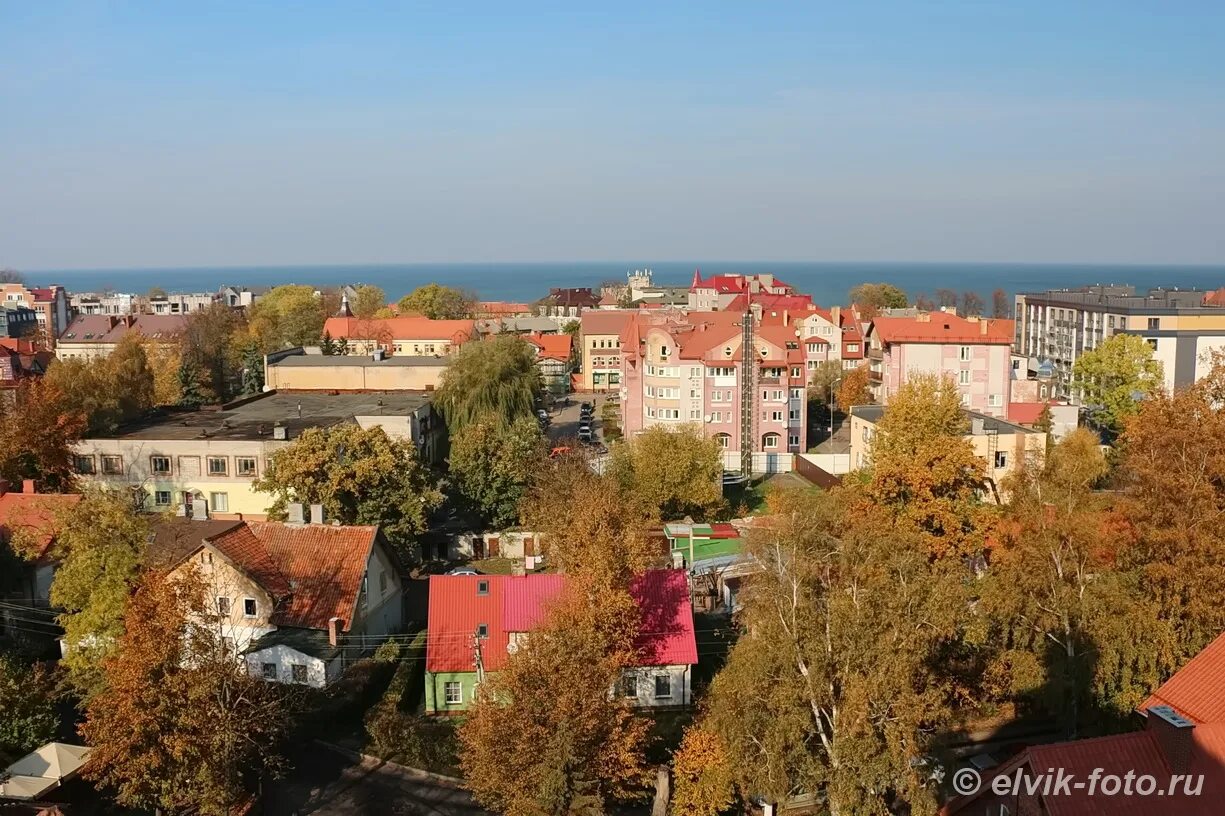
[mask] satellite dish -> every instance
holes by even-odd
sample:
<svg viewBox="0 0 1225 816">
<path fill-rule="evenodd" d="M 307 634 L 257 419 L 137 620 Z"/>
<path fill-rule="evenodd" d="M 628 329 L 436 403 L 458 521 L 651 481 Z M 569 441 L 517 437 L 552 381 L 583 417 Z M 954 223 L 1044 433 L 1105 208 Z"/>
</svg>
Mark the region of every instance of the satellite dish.
<svg viewBox="0 0 1225 816">
<path fill-rule="evenodd" d="M 712 417 L 710 414 L 706 414 L 704 418 L 705 422 L 709 423 L 712 422 Z"/>
<path fill-rule="evenodd" d="M 512 640 L 508 642 L 506 649 L 509 654 L 513 654 L 517 652 L 519 648 L 519 645 L 516 641 Z"/>
</svg>

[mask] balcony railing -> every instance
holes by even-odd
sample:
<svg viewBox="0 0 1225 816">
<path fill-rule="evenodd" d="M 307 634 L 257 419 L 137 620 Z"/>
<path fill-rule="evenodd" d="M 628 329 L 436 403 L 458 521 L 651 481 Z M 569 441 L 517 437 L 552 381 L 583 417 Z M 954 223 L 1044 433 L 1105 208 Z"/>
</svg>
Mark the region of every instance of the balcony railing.
<svg viewBox="0 0 1225 816">
<path fill-rule="evenodd" d="M 883 349 L 875 348 L 869 348 L 867 351 L 867 355 L 869 359 L 878 360 L 883 360 Z"/>
</svg>

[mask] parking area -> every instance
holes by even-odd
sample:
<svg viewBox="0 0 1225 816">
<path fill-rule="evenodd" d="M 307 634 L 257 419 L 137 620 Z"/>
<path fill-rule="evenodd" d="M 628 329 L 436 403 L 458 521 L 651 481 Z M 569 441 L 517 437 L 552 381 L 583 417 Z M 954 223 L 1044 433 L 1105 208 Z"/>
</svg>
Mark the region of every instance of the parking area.
<svg viewBox="0 0 1225 816">
<path fill-rule="evenodd" d="M 551 423 L 546 432 L 549 439 L 554 445 L 564 442 L 571 442 L 577 439 L 580 425 L 581 404 L 585 402 L 593 404 L 594 408 L 592 425 L 593 433 L 593 443 L 603 443 L 601 412 L 608 395 L 585 393 L 570 394 L 570 404 L 558 408 L 550 412 Z"/>
</svg>

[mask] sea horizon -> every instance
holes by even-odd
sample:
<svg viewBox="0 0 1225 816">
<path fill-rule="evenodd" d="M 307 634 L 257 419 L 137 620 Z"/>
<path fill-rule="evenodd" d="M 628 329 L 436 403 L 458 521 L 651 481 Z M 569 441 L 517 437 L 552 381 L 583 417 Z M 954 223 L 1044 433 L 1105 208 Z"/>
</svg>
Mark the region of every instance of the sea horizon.
<svg viewBox="0 0 1225 816">
<path fill-rule="evenodd" d="M 171 292 L 215 291 L 222 286 L 272 286 L 293 283 L 310 285 L 371 284 L 383 288 L 389 300 L 396 300 L 421 284 L 435 282 L 472 289 L 484 300 L 533 301 L 547 295 L 550 287 L 597 287 L 605 280 L 623 280 L 632 269 L 652 268 L 656 285 L 689 286 L 696 268 L 703 276 L 731 273 L 772 273 L 822 304 L 844 303 L 849 289 L 861 282 L 886 282 L 901 287 L 911 298 L 943 288 L 977 293 L 988 303 L 991 292 L 1000 287 L 1010 294 L 1104 283 L 1134 285 L 1138 291 L 1156 287 L 1214 289 L 1225 285 L 1225 264 L 1055 263 L 898 261 L 828 261 L 693 260 L 648 262 L 592 261 L 387 263 L 173 266 L 78 269 L 22 269 L 25 279 L 41 285 L 59 283 L 72 292 L 108 291 L 142 293 L 156 287 Z"/>
</svg>

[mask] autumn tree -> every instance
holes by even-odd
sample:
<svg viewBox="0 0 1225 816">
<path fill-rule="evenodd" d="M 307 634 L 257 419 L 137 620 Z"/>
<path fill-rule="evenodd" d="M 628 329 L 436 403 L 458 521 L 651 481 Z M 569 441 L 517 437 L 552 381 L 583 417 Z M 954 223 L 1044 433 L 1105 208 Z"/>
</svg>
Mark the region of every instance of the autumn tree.
<svg viewBox="0 0 1225 816">
<path fill-rule="evenodd" d="M 976 292 L 969 290 L 962 293 L 962 299 L 961 314 L 968 317 L 973 316 L 981 316 L 983 312 L 984 304 L 980 295 Z"/>
<path fill-rule="evenodd" d="M 466 785 L 485 808 L 512 816 L 526 816 L 603 813 L 610 803 L 641 798 L 650 774 L 644 759 L 650 723 L 636 716 L 624 696 L 610 694 L 634 659 L 634 640 L 638 627 L 638 612 L 628 592 L 596 586 L 572 575 L 561 598 L 549 608 L 543 625 L 533 631 L 525 646 L 507 658 L 505 665 L 481 684 L 476 702 L 459 731 L 462 764 Z"/>
<path fill-rule="evenodd" d="M 255 344 L 245 331 L 246 327 L 242 311 L 231 308 L 220 302 L 214 302 L 205 309 L 190 314 L 181 337 L 181 358 L 190 363 L 198 373 L 203 399 L 207 402 L 225 402 L 239 391 L 241 376 L 241 354 L 246 346 Z"/>
<path fill-rule="evenodd" d="M 798 789 L 819 795 L 832 813 L 887 813 L 896 799 L 907 803 L 912 814 L 935 814 L 936 800 L 928 769 L 934 731 L 949 719 L 952 682 L 941 670 L 941 655 L 958 640 L 969 610 L 961 564 L 930 559 L 912 531 L 895 526 L 886 513 L 864 513 L 847 505 L 841 489 L 828 493 L 780 490 L 769 497 L 771 524 L 751 532 L 746 549 L 760 569 L 747 580 L 740 596 L 743 633 L 711 684 L 698 728 L 715 735 L 729 758 L 738 794 L 783 803 Z"/>
<path fill-rule="evenodd" d="M 537 421 L 525 415 L 508 425 L 493 417 L 486 417 L 462 426 L 452 435 L 450 451 L 450 475 L 464 501 L 493 529 L 502 529 L 519 523 L 520 504 L 530 487 L 536 471 L 545 459 L 544 440 Z"/>
<path fill-rule="evenodd" d="M 420 314 L 431 319 L 463 319 L 472 317 L 478 300 L 475 294 L 463 289 L 433 283 L 429 283 L 419 287 L 398 302 L 398 307 L 401 312 L 410 312 Z"/>
<path fill-rule="evenodd" d="M 269 516 L 284 520 L 288 503 L 323 504 L 325 515 L 344 524 L 379 525 L 400 554 L 412 560 L 418 536 L 426 530 L 430 514 L 441 504 L 442 495 L 427 467 L 420 461 L 416 447 L 409 439 L 391 439 L 381 427 L 362 428 L 354 423 L 323 428 L 306 428 L 298 438 L 269 457 L 263 476 L 255 482 L 255 489 L 272 495 Z"/>
<path fill-rule="evenodd" d="M 884 509 L 892 515 L 900 532 L 915 532 L 928 553 L 937 556 L 976 554 L 982 550 L 989 521 L 979 495 L 984 486 L 983 465 L 965 436 L 969 429 L 956 384 L 951 379 L 930 375 L 914 375 L 898 389 L 873 434 L 862 499 L 867 506 Z"/>
<path fill-rule="evenodd" d="M 1158 393 L 1163 387 L 1163 365 L 1153 358 L 1153 350 L 1145 339 L 1135 335 L 1115 334 L 1104 341 L 1094 349 L 1080 354 L 1073 367 L 1074 386 L 1096 424 L 1114 434 L 1121 433 L 1126 418 L 1135 414 L 1141 401 Z"/>
<path fill-rule="evenodd" d="M 682 742 L 673 759 L 674 794 L 671 806 L 676 816 L 718 816 L 728 810 L 735 800 L 735 787 L 737 776 L 734 762 L 718 733 L 699 725 L 694 725 L 686 729 Z"/>
<path fill-rule="evenodd" d="M 273 288 L 247 309 L 247 336 L 238 341 L 241 347 L 252 341 L 265 353 L 289 347 L 314 345 L 320 337 L 327 314 L 323 298 L 317 295 L 312 287 L 305 285 L 284 285 Z"/>
<path fill-rule="evenodd" d="M 0 760 L 7 764 L 53 740 L 58 730 L 59 718 L 56 706 L 56 685 L 53 673 L 46 665 L 38 663 L 27 665 L 14 655 L 0 652 Z"/>
<path fill-rule="evenodd" d="M 355 296 L 349 307 L 353 315 L 359 318 L 373 318 L 377 312 L 386 305 L 386 296 L 382 288 L 372 285 L 361 285 L 356 288 Z"/>
<path fill-rule="evenodd" d="M 642 503 L 665 520 L 691 516 L 702 519 L 723 509 L 721 478 L 723 470 L 723 450 L 718 441 L 703 436 L 698 426 L 686 425 L 674 430 L 656 425 L 613 447 L 610 472 L 623 494 L 637 496 Z"/>
<path fill-rule="evenodd" d="M 1012 303 L 1009 298 L 1007 292 L 1001 288 L 996 288 L 992 294 L 992 317 L 998 319 L 1006 319 L 1011 316 L 1012 308 Z"/>
<path fill-rule="evenodd" d="M 524 416 L 533 417 L 543 386 L 533 347 L 522 338 L 514 335 L 502 334 L 489 339 L 465 344 L 453 358 L 444 374 L 434 402 L 443 415 L 452 434 L 459 431 L 464 424 L 492 415 L 509 424 Z"/>
<path fill-rule="evenodd" d="M 182 359 L 176 376 L 179 388 L 179 406 L 191 410 L 197 409 L 207 401 L 205 389 L 202 383 L 203 374 L 194 360 L 190 358 Z"/>
<path fill-rule="evenodd" d="M 71 489 L 75 482 L 73 446 L 87 429 L 86 417 L 81 408 L 71 403 L 60 387 L 59 380 L 48 376 L 41 379 L 21 380 L 13 391 L 11 400 L 0 400 L 0 477 L 12 484 L 19 484 L 25 479 L 33 479 L 40 489 L 59 492 Z"/>
<path fill-rule="evenodd" d="M 633 576 L 653 566 L 661 566 L 659 554 L 645 535 L 654 515 L 637 494 L 623 494 L 612 477 L 596 475 L 583 455 L 571 453 L 550 460 L 538 470 L 533 486 L 523 504 L 523 522 L 529 529 L 542 533 L 542 545 L 549 562 L 569 575 L 591 576 L 595 580 L 609 585 L 626 586 Z"/>
<path fill-rule="evenodd" d="M 124 630 L 124 609 L 128 598 L 137 581 L 149 532 L 147 521 L 134 512 L 126 497 L 101 491 L 90 491 L 80 502 L 58 510 L 55 519 L 57 533 L 52 554 L 59 562 L 50 589 L 50 603 L 64 611 L 57 620 L 64 629 L 65 655 L 62 662 L 68 671 L 68 679 L 79 694 L 87 698 L 98 692 L 104 684 L 101 663 L 113 650 Z"/>
<path fill-rule="evenodd" d="M 838 409 L 848 414 L 852 406 L 869 404 L 873 401 L 870 389 L 869 371 L 865 363 L 845 372 L 836 395 Z"/>
<path fill-rule="evenodd" d="M 957 307 L 959 298 L 956 291 L 948 288 L 940 288 L 935 291 L 937 304 L 940 308 L 953 307 Z"/>
<path fill-rule="evenodd" d="M 1121 654 L 1121 634 L 1129 641 L 1165 640 L 1157 615 L 1137 615 L 1141 605 L 1132 582 L 1115 570 L 1114 530 L 1105 500 L 1093 490 L 1109 470 L 1095 434 L 1082 428 L 1065 436 L 1042 462 L 1026 462 L 1004 483 L 1010 500 L 1006 519 L 998 527 L 980 607 L 997 628 L 991 640 L 1002 646 L 988 673 L 988 680 L 1013 697 L 1031 698 L 1056 715 L 1068 738 L 1074 738 L 1085 720 L 1100 720 L 1102 709 L 1121 715 L 1109 693 L 1097 698 L 1095 692 L 1115 686 L 1117 667 L 1100 659 L 1105 654 Z M 1157 684 L 1156 660 L 1137 651 L 1123 669 Z M 1118 632 L 1111 621 L 1121 615 L 1131 620 L 1131 633 Z"/>
<path fill-rule="evenodd" d="M 113 433 L 119 423 L 119 413 L 117 393 L 108 380 L 109 374 L 105 358 L 92 360 L 74 359 L 61 360 L 50 365 L 42 381 L 51 388 L 55 395 L 55 401 L 64 413 L 78 415 L 85 421 L 84 436 L 99 436 Z"/>
<path fill-rule="evenodd" d="M 121 424 L 133 421 L 147 413 L 154 403 L 154 373 L 149 364 L 141 337 L 134 332 L 128 332 L 119 342 L 111 353 L 101 364 L 108 377 L 107 388 L 115 394 L 117 402 L 118 420 Z"/>
<path fill-rule="evenodd" d="M 849 293 L 851 303 L 862 308 L 871 309 L 873 313 L 881 309 L 892 308 L 905 308 L 908 304 L 908 299 L 905 292 L 892 284 L 884 283 L 862 283 L 852 288 Z"/>
<path fill-rule="evenodd" d="M 844 373 L 839 361 L 833 360 L 827 360 L 821 362 L 814 368 L 808 372 L 808 400 L 823 406 L 827 406 L 832 402 L 836 392 L 835 388 L 843 378 Z"/>
<path fill-rule="evenodd" d="M 921 312 L 929 312 L 937 310 L 937 304 L 929 297 L 925 294 L 919 294 L 914 301 L 914 307 Z"/>
<path fill-rule="evenodd" d="M 282 686 L 250 676 L 211 627 L 195 624 L 209 614 L 199 577 L 190 572 L 175 581 L 157 574 L 148 575 L 127 603 L 126 626 L 114 653 L 103 662 L 104 688 L 89 700 L 81 733 L 93 749 L 83 775 L 116 791 L 116 800 L 126 807 L 218 815 L 231 813 L 251 795 L 262 777 L 276 772 L 282 764 L 278 748 L 287 726 Z"/>
<path fill-rule="evenodd" d="M 181 397 L 181 388 L 179 372 L 182 361 L 182 349 L 178 344 L 159 342 L 158 340 L 145 338 L 142 343 L 149 369 L 152 375 L 152 405 L 157 406 L 171 406 L 179 404 Z"/>
</svg>

